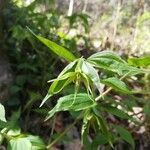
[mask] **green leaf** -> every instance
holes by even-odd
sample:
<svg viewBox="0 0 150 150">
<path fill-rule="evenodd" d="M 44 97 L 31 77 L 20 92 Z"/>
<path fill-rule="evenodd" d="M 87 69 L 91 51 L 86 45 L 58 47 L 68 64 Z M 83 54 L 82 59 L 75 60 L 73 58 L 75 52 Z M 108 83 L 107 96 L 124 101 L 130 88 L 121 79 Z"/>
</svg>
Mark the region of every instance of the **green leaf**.
<svg viewBox="0 0 150 150">
<path fill-rule="evenodd" d="M 96 110 L 96 106 L 93 110 L 95 114 L 95 118 L 97 122 L 97 123 L 100 128 L 102 132 L 102 134 L 106 136 L 108 141 L 111 146 L 112 147 L 113 147 L 112 140 L 110 134 L 108 130 L 108 126 L 104 118 L 100 113 L 98 110 L 97 108 Z"/>
<path fill-rule="evenodd" d="M 84 113 L 84 115 L 82 116 L 84 116 L 82 125 L 81 134 L 81 141 L 84 146 L 84 149 L 89 150 L 91 150 L 91 141 L 89 139 L 89 134 L 88 136 L 89 133 L 90 123 L 94 116 L 91 112 L 91 109 L 87 109 Z"/>
<path fill-rule="evenodd" d="M 92 148 L 96 150 L 97 149 L 99 145 L 103 145 L 109 142 L 109 140 L 107 136 L 103 134 L 98 134 L 94 139 L 92 143 Z"/>
<path fill-rule="evenodd" d="M 5 113 L 5 109 L 3 105 L 1 103 L 0 105 L 0 120 L 4 122 L 6 122 Z"/>
<path fill-rule="evenodd" d="M 93 107 L 96 105 L 96 104 L 92 98 L 93 97 L 89 97 L 89 95 L 85 93 L 80 93 L 76 95 L 76 96 L 74 100 L 74 94 L 72 94 L 59 98 L 57 103 L 55 107 L 50 111 L 49 112 L 46 120 L 50 118 L 57 112 L 61 111 L 65 111 L 69 110 L 78 111 Z"/>
<path fill-rule="evenodd" d="M 89 121 L 91 120 L 93 116 L 90 111 L 91 110 L 87 110 L 84 115 L 82 127 L 81 132 L 82 138 L 88 126 Z M 83 141 L 83 140 L 82 139 L 82 141 Z"/>
<path fill-rule="evenodd" d="M 89 78 L 83 73 L 81 73 L 82 80 L 86 88 L 88 94 L 89 92 L 92 96 L 93 95 L 90 85 L 91 85 L 90 82 Z"/>
<path fill-rule="evenodd" d="M 45 45 L 56 54 L 61 57 L 67 60 L 68 61 L 74 61 L 76 58 L 72 53 L 65 48 L 59 45 L 52 41 L 40 36 L 35 34 L 28 28 L 29 31 L 40 41 Z"/>
<path fill-rule="evenodd" d="M 46 94 L 46 95 L 42 101 L 39 107 L 42 107 L 45 102 L 53 95 L 51 94 Z"/>
<path fill-rule="evenodd" d="M 133 149 L 135 148 L 135 144 L 132 136 L 130 132 L 124 128 L 120 126 L 115 125 L 114 127 L 115 127 L 121 138 L 127 142 L 128 143 L 132 145 Z"/>
<path fill-rule="evenodd" d="M 112 78 L 108 78 L 101 81 L 103 83 L 107 85 L 108 86 L 112 87 L 114 89 L 123 93 L 131 94 L 132 92 L 132 91 L 128 89 L 127 85 L 122 81 L 115 77 L 110 77 Z"/>
<path fill-rule="evenodd" d="M 150 117 L 150 104 L 146 104 L 143 109 L 144 113 L 148 116 Z"/>
<path fill-rule="evenodd" d="M 98 89 L 101 94 L 102 92 L 102 88 L 101 90 L 102 86 L 101 85 L 99 76 L 97 72 L 93 66 L 89 63 L 85 61 L 83 61 L 82 66 L 82 72 L 89 77 L 87 78 L 91 78 L 90 79 L 97 88 Z"/>
<path fill-rule="evenodd" d="M 17 136 L 21 134 L 21 129 L 19 128 L 13 128 L 15 129 L 10 129 L 7 133 L 7 135 L 12 136 Z"/>
<path fill-rule="evenodd" d="M 46 150 L 46 146 L 42 139 L 37 136 L 29 135 L 28 135 L 27 139 L 31 142 L 32 146 L 32 150 Z"/>
<path fill-rule="evenodd" d="M 68 72 L 72 72 L 74 67 L 77 62 L 77 60 L 76 60 L 72 62 L 67 65 L 62 71 L 59 75 L 58 77 L 59 77 Z"/>
<path fill-rule="evenodd" d="M 50 80 L 47 82 L 52 82 L 68 79 L 66 78 L 72 77 L 76 75 L 76 72 L 67 72 L 67 73 L 60 75 L 55 79 Z"/>
<path fill-rule="evenodd" d="M 77 62 L 77 60 L 74 61 L 67 65 L 59 75 L 57 78 L 58 79 L 51 80 L 47 82 L 55 81 L 51 84 L 51 85 L 48 91 L 48 93 L 42 101 L 42 104 L 41 102 L 40 107 L 43 106 L 44 103 L 52 96 L 54 95 L 52 94 L 55 94 L 61 91 L 62 89 L 73 81 L 76 75 L 76 73 L 71 71 L 73 71 L 73 68 Z"/>
<path fill-rule="evenodd" d="M 110 113 L 120 118 L 125 119 L 130 119 L 131 117 L 123 111 L 115 107 L 109 106 L 103 106 L 104 110 L 105 110 Z"/>
<path fill-rule="evenodd" d="M 136 58 L 129 58 L 128 61 L 129 64 L 135 66 L 141 67 L 145 67 L 150 65 L 150 56 L 144 56 L 146 57 Z"/>
<path fill-rule="evenodd" d="M 0 120 L 0 129 L 6 128 L 10 125 L 8 124 L 10 123 L 6 122 Z"/>
<path fill-rule="evenodd" d="M 123 75 L 129 73 L 128 75 L 133 75 L 141 73 L 143 73 L 143 71 L 137 68 L 131 66 L 122 59 L 117 55 L 114 53 L 110 51 L 111 52 L 107 51 L 102 51 L 104 52 L 100 52 L 93 55 L 88 58 L 88 61 L 97 67 L 101 69 L 102 69 L 116 73 L 119 75 Z"/>
<path fill-rule="evenodd" d="M 10 139 L 8 146 L 8 148 L 6 149 L 11 150 L 32 150 L 32 146 L 30 141 L 26 138 L 15 138 L 11 140 Z"/>
<path fill-rule="evenodd" d="M 49 89 L 48 94 L 55 94 L 59 92 L 66 86 L 72 82 L 76 76 L 76 72 L 69 72 L 65 74 L 61 76 L 60 76 L 55 80 L 54 81 L 51 85 Z"/>
<path fill-rule="evenodd" d="M 96 119 L 101 130 L 103 134 L 104 134 L 108 136 L 108 128 L 106 122 L 103 117 L 99 114 L 100 115 L 97 115 Z"/>
<path fill-rule="evenodd" d="M 111 51 L 101 51 L 103 52 L 99 52 L 92 55 L 87 59 L 91 60 L 96 59 L 100 59 L 104 58 L 116 61 L 123 63 L 126 63 L 122 58 L 115 53 Z"/>
<path fill-rule="evenodd" d="M 20 108 L 18 111 L 13 112 L 12 116 L 10 118 L 8 124 L 9 122 L 9 128 L 12 129 L 18 129 L 19 128 L 18 125 L 18 121 L 20 117 L 21 113 L 21 112 Z"/>
</svg>

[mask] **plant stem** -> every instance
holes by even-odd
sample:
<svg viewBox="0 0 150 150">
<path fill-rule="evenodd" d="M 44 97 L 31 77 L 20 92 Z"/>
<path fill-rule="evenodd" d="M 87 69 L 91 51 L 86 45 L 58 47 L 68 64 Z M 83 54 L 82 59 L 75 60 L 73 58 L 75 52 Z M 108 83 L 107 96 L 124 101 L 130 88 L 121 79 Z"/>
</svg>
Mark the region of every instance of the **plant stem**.
<svg viewBox="0 0 150 150">
<path fill-rule="evenodd" d="M 112 90 L 111 86 L 110 88 L 109 88 L 104 92 L 95 99 L 95 101 L 98 101 L 104 96 Z"/>
<path fill-rule="evenodd" d="M 67 127 L 67 129 L 62 132 L 58 138 L 57 138 L 47 146 L 47 149 L 50 150 L 54 144 L 55 144 L 68 132 L 78 121 L 82 116 L 84 114 L 81 113 L 75 120 L 72 124 Z"/>
<path fill-rule="evenodd" d="M 112 90 L 112 87 L 109 88 L 96 98 L 95 101 L 98 101 L 104 96 Z M 122 80 L 129 74 L 131 73 L 129 72 L 127 73 L 120 78 L 120 80 Z"/>
</svg>

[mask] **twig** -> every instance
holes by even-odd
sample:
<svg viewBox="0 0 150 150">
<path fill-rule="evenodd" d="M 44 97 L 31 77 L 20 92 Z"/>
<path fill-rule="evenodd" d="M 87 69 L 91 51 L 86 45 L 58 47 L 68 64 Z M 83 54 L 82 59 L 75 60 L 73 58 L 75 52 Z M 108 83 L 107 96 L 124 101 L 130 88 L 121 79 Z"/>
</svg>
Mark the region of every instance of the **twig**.
<svg viewBox="0 0 150 150">
<path fill-rule="evenodd" d="M 104 96 L 112 90 L 111 86 L 110 88 L 109 88 L 95 99 L 95 101 L 98 101 Z M 122 80 L 129 74 L 131 73 L 129 72 L 127 73 L 120 78 L 120 80 Z"/>
</svg>

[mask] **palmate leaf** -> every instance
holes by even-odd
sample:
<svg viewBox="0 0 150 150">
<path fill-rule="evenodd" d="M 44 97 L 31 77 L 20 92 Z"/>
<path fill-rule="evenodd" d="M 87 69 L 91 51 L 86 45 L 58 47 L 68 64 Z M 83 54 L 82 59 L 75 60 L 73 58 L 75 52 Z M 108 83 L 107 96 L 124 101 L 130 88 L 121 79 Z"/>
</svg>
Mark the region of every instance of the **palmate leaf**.
<svg viewBox="0 0 150 150">
<path fill-rule="evenodd" d="M 74 99 L 74 94 L 72 94 L 59 98 L 57 103 L 55 107 L 50 111 L 48 113 L 46 120 L 50 118 L 57 112 L 61 111 L 65 111 L 69 110 L 78 111 L 82 110 L 96 106 L 96 104 L 92 98 L 93 97 L 89 97 L 89 95 L 85 93 L 79 93 L 78 95 L 77 93 L 75 100 Z"/>
<path fill-rule="evenodd" d="M 119 75 L 123 75 L 129 73 L 128 75 L 133 75 L 141 73 L 143 73 L 142 70 L 139 69 L 131 66 L 120 57 L 116 54 L 114 52 L 108 51 L 102 51 L 104 52 L 99 52 L 95 54 L 94 54 L 88 58 L 88 61 L 97 67 L 105 70 L 117 73 Z"/>
<path fill-rule="evenodd" d="M 74 61 L 76 58 L 70 51 L 63 47 L 50 40 L 43 37 L 35 34 L 35 32 L 34 34 L 32 30 L 27 27 L 28 30 L 40 41 L 51 50 L 56 54 L 61 57 L 67 60 L 68 61 Z"/>
<path fill-rule="evenodd" d="M 112 87 L 114 89 L 123 93 L 131 94 L 132 92 L 127 86 L 124 82 L 119 79 L 115 77 L 110 77 L 112 78 L 108 78 L 101 81 L 103 83 L 107 85 L 108 86 Z"/>
</svg>

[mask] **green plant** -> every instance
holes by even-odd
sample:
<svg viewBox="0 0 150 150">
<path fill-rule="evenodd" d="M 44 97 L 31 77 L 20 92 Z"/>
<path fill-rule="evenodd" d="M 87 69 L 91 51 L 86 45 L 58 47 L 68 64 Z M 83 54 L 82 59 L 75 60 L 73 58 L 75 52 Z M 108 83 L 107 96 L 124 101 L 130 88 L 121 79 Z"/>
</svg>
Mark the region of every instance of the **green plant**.
<svg viewBox="0 0 150 150">
<path fill-rule="evenodd" d="M 116 123 L 107 123 L 106 118 L 111 114 L 122 120 L 125 119 L 131 122 L 140 123 L 134 117 L 129 115 L 128 112 L 133 110 L 128 108 L 126 104 L 121 101 L 116 100 L 110 93 L 112 91 L 119 92 L 119 95 L 132 94 L 136 94 L 137 92 L 128 88 L 127 84 L 123 80 L 132 76 L 143 73 L 143 70 L 132 66 L 115 53 L 110 51 L 104 51 L 96 53 L 92 55 L 86 59 L 83 57 L 75 59 L 69 52 L 65 53 L 67 50 L 45 38 L 33 34 L 37 38 L 54 52 L 58 54 L 57 51 L 61 51 L 60 56 L 68 60 L 68 58 L 72 59 L 72 62 L 64 68 L 57 78 L 49 81 L 52 82 L 47 94 L 43 101 L 42 100 L 41 106 L 50 98 L 56 94 L 60 93 L 65 88 L 70 85 L 74 85 L 74 92 L 59 98 L 54 108 L 48 112 L 46 119 L 47 120 L 54 116 L 57 112 L 62 111 L 76 112 L 80 112 L 79 116 L 75 120 L 62 134 L 46 147 L 49 149 L 74 125 L 81 119 L 83 119 L 81 134 L 82 143 L 86 149 L 97 149 L 98 145 L 109 144 L 113 148 L 113 143 L 114 143 L 121 138 L 131 145 L 134 150 L 135 144 L 132 136 L 129 131 Z M 94 130 L 94 137 L 89 142 L 90 130 Z M 100 138 L 100 140 L 97 139 Z"/>
<path fill-rule="evenodd" d="M 70 93 L 59 98 L 54 108 L 49 111 L 45 120 L 47 120 L 54 116 L 57 112 L 64 111 L 75 112 L 77 116 L 72 124 L 61 134 L 53 141 L 46 146 L 42 140 L 39 137 L 28 134 L 23 134 L 20 129 L 17 122 L 20 115 L 20 111 L 13 113 L 13 114 L 7 123 L 5 117 L 5 112 L 3 106 L 1 106 L 1 116 L 0 120 L 2 130 L 1 131 L 1 143 L 5 138 L 8 143 L 8 149 L 13 150 L 22 149 L 22 143 L 25 144 L 23 148 L 28 149 L 51 149 L 53 145 L 59 141 L 66 133 L 69 129 L 75 125 L 78 121 L 82 120 L 81 139 L 85 149 L 97 149 L 99 145 L 104 145 L 109 146 L 115 149 L 114 145 L 118 140 L 122 139 L 131 145 L 134 150 L 135 144 L 131 134 L 125 126 L 116 122 L 112 122 L 108 121 L 112 116 L 116 116 L 117 120 L 127 120 L 127 123 L 132 122 L 136 124 L 140 122 L 132 116 L 127 113 L 133 111 L 128 105 L 120 100 L 116 100 L 111 92 L 114 92 L 123 97 L 127 94 L 130 95 L 138 93 L 134 90 L 131 90 L 123 80 L 130 78 L 135 75 L 145 72 L 145 70 L 134 67 L 134 65 L 139 64 L 135 59 L 129 59 L 128 63 L 115 53 L 111 51 L 106 51 L 98 52 L 92 55 L 86 59 L 83 57 L 77 58 L 70 52 L 68 50 L 49 40 L 40 36 L 32 34 L 51 50 L 61 57 L 71 62 L 64 68 L 57 78 L 49 81 L 52 82 L 50 87 L 46 96 L 43 100 L 40 106 L 47 102 L 47 100 L 51 98 L 56 94 L 61 93 L 67 86 L 74 85 L 74 92 L 70 92 Z M 147 64 L 147 57 L 140 60 Z M 90 134 L 90 130 L 92 130 L 94 135 L 91 138 Z M 132 64 L 133 66 L 129 65 Z"/>
<path fill-rule="evenodd" d="M 135 33 L 132 33 L 137 13 L 137 6 L 132 4 L 130 7 L 123 6 L 117 8 L 116 15 L 113 13 L 114 9 L 110 10 L 108 9 L 100 11 L 100 19 L 89 23 L 89 16 L 78 12 L 73 14 L 72 16 L 66 17 L 57 10 L 53 9 L 52 1 L 48 0 L 43 1 L 35 0 L 29 5 L 25 7 L 25 1 L 19 0 L 12 0 L 16 3 L 9 1 L 7 6 L 2 13 L 2 19 L 0 14 L 0 32 L 1 37 L 0 42 L 5 53 L 9 59 L 14 75 L 14 81 L 10 88 L 10 100 L 4 102 L 7 111 L 5 119 L 4 107 L 0 104 L 0 143 L 11 150 L 29 149 L 50 149 L 58 142 L 65 141 L 63 137 L 75 124 L 82 125 L 81 134 L 81 140 L 85 150 L 91 149 L 95 150 L 99 148 L 113 149 L 118 149 L 117 145 L 124 142 L 126 149 L 137 147 L 137 141 L 135 144 L 132 135 L 134 136 L 140 124 L 149 130 L 150 123 L 149 118 L 150 114 L 149 95 L 149 73 L 146 68 L 149 64 L 149 57 L 137 58 L 132 58 L 128 59 L 128 63 L 113 52 L 109 51 L 105 51 L 94 54 L 87 58 L 92 49 L 91 42 L 91 37 L 89 25 L 96 22 L 98 25 L 98 29 L 93 28 L 97 33 L 94 37 L 101 35 L 98 40 L 102 42 L 100 49 L 107 49 L 110 47 L 116 50 L 125 49 L 125 55 L 128 50 L 128 46 L 140 50 L 144 50 L 148 47 L 140 41 L 147 35 L 147 22 L 149 15 L 145 10 L 143 14 L 138 15 L 135 31 Z M 74 118 L 74 122 L 63 132 L 59 134 L 54 132 L 55 120 L 57 117 L 57 112 L 69 111 L 70 115 Z M 25 26 L 29 26 L 35 33 L 39 33 L 49 39 L 47 39 L 33 33 L 35 37 L 56 54 L 49 53 L 41 43 L 36 42 L 35 38 L 26 30 Z M 132 108 L 137 106 L 142 108 L 141 114 L 146 116 L 144 121 L 138 120 L 137 115 Z M 133 42 L 130 40 L 124 40 L 117 46 L 118 38 L 122 39 L 120 35 L 126 37 L 126 33 L 130 37 L 134 36 Z M 111 39 L 111 27 L 113 22 L 113 35 L 111 43 L 109 45 L 109 39 L 103 42 L 101 39 L 105 39 L 105 34 L 110 32 L 107 36 Z M 41 103 L 40 102 L 47 88 L 46 81 L 50 79 L 51 85 L 46 96 Z M 58 75 L 58 73 L 66 64 L 65 59 L 71 63 Z M 38 113 L 43 115 L 47 114 L 46 123 L 41 119 Z M 75 35 L 70 32 L 72 29 L 78 31 Z M 83 49 L 85 55 L 78 59 Z M 52 117 L 54 117 L 54 122 L 51 128 Z M 140 29 L 145 34 L 139 34 Z M 137 90 L 137 84 L 139 88 L 144 87 L 140 90 Z M 46 106 L 43 108 L 36 108 L 40 106 Z M 145 76 L 139 74 L 145 72 Z M 43 126 L 46 125 L 46 133 Z M 139 69 L 135 67 L 140 67 L 145 69 Z M 116 16 L 116 20 L 111 16 Z M 123 47 L 124 43 L 126 43 L 126 47 Z M 43 129 L 41 134 L 39 129 Z M 51 129 L 51 135 L 48 134 Z M 57 104 L 52 107 L 53 103 Z M 47 99 L 51 99 L 50 103 Z M 52 78 L 58 76 L 56 79 Z M 97 30 L 100 31 L 99 35 Z"/>
<path fill-rule="evenodd" d="M 31 135 L 32 134 L 21 133 L 21 130 L 19 126 L 18 125 L 18 120 L 20 116 L 20 111 L 16 112 L 15 111 L 9 120 L 10 121 L 6 121 L 5 114 L 5 110 L 3 106 L 3 105 L 0 104 L 0 127 L 2 130 L 0 132 L 0 143 L 2 143 L 5 139 L 7 142 L 7 149 L 10 150 L 21 150 L 19 149 L 28 150 L 35 150 L 46 149 L 46 146 L 42 139 L 40 137 Z"/>
</svg>

